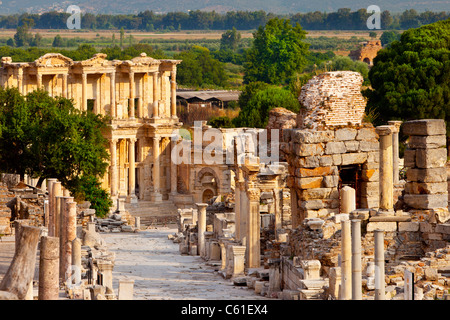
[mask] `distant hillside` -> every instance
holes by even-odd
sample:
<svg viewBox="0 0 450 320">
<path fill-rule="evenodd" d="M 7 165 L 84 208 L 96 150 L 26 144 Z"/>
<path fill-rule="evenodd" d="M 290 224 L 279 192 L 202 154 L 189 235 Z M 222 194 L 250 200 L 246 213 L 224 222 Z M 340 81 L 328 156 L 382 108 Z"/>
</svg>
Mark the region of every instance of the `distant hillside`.
<svg viewBox="0 0 450 320">
<path fill-rule="evenodd" d="M 247 10 L 251 11 L 262 10 L 279 14 L 316 11 L 329 12 L 337 11 L 340 8 L 348 8 L 355 10 L 368 7 L 368 2 L 361 0 L 325 0 L 321 1 L 299 0 L 247 0 L 243 1 L 235 0 L 137 0 L 120 1 L 112 0 L 93 1 L 79 0 L 56 2 L 53 0 L 0 0 L 0 14 L 9 14 L 25 12 L 35 13 L 46 12 L 52 10 L 59 10 L 64 11 L 70 5 L 77 5 L 84 11 L 92 13 L 116 14 L 123 13 L 136 13 L 148 10 L 164 13 L 177 11 L 200 10 L 204 10 L 220 12 Z M 407 1 L 400 1 L 383 0 L 372 2 L 379 6 L 381 10 L 388 10 L 392 12 L 402 12 L 408 9 L 414 9 L 419 12 L 428 10 L 433 11 L 446 11 L 450 10 L 450 0 L 436 1 L 428 0 L 420 1 L 415 0 Z"/>
</svg>

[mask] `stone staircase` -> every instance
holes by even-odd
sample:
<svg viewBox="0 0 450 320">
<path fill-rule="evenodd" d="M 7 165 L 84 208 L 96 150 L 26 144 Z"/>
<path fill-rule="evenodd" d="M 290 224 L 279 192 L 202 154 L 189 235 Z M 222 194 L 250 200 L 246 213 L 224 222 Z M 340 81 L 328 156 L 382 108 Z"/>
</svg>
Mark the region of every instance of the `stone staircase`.
<svg viewBox="0 0 450 320">
<path fill-rule="evenodd" d="M 135 204 L 126 203 L 125 208 L 129 213 L 133 217 L 140 217 L 140 222 L 142 226 L 158 225 L 162 225 L 172 223 L 177 223 L 177 216 L 178 218 L 177 208 L 173 202 L 169 200 L 164 200 L 160 202 L 144 201 L 140 200 Z"/>
</svg>

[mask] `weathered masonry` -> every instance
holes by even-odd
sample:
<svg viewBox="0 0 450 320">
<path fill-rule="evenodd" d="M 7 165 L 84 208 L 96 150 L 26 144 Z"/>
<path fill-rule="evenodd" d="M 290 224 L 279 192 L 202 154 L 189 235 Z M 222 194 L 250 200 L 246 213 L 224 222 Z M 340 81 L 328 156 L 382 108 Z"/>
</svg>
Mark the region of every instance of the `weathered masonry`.
<svg viewBox="0 0 450 320">
<path fill-rule="evenodd" d="M 0 68 L 0 84 L 4 87 L 16 87 L 24 95 L 38 88 L 44 89 L 52 96 L 60 96 L 73 99 L 75 107 L 82 111 L 89 111 L 99 114 L 111 116 L 110 130 L 106 135 L 110 142 L 111 161 L 109 171 L 104 177 L 103 186 L 110 191 L 112 198 L 127 197 L 127 202 L 134 202 L 138 199 L 155 201 L 166 200 L 177 192 L 176 185 L 177 168 L 170 159 L 170 137 L 174 129 L 181 127 L 176 114 L 176 66 L 182 61 L 178 60 L 159 60 L 149 57 L 144 53 L 130 60 L 123 61 L 106 59 L 106 54 L 98 53 L 88 60 L 76 61 L 57 53 L 48 53 L 33 62 L 12 62 L 11 57 L 2 57 Z"/>
</svg>

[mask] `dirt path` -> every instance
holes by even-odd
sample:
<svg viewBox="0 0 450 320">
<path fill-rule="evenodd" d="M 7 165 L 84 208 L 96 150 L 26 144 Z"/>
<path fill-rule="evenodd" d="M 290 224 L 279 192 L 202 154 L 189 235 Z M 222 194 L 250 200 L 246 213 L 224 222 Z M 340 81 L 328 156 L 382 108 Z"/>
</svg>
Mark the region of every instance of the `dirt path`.
<svg viewBox="0 0 450 320">
<path fill-rule="evenodd" d="M 113 287 L 118 289 L 118 281 L 125 278 L 134 280 L 134 299 L 139 300 L 242 300 L 265 300 L 269 299 L 256 294 L 246 287 L 235 287 L 230 280 L 225 279 L 213 270 L 218 267 L 207 266 L 205 261 L 198 256 L 180 255 L 178 246 L 166 237 L 176 232 L 177 229 L 159 228 L 146 230 L 138 233 L 101 233 L 108 245 L 108 249 L 116 254 L 116 259 L 113 271 Z"/>
</svg>

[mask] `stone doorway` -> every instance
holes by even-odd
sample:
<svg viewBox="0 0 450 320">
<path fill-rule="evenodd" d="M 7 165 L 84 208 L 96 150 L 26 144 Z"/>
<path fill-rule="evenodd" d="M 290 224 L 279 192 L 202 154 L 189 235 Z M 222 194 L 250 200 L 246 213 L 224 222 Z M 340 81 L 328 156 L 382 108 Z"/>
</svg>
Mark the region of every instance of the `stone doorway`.
<svg viewBox="0 0 450 320">
<path fill-rule="evenodd" d="M 210 189 L 207 189 L 203 191 L 202 196 L 202 202 L 204 203 L 208 203 L 209 201 L 210 200 L 215 196 L 214 191 Z"/>
<path fill-rule="evenodd" d="M 338 190 L 346 186 L 348 186 L 355 189 L 356 205 L 356 209 L 361 208 L 361 182 L 362 168 L 361 164 L 355 164 L 351 165 L 347 165 L 339 166 L 339 179 Z"/>
</svg>

